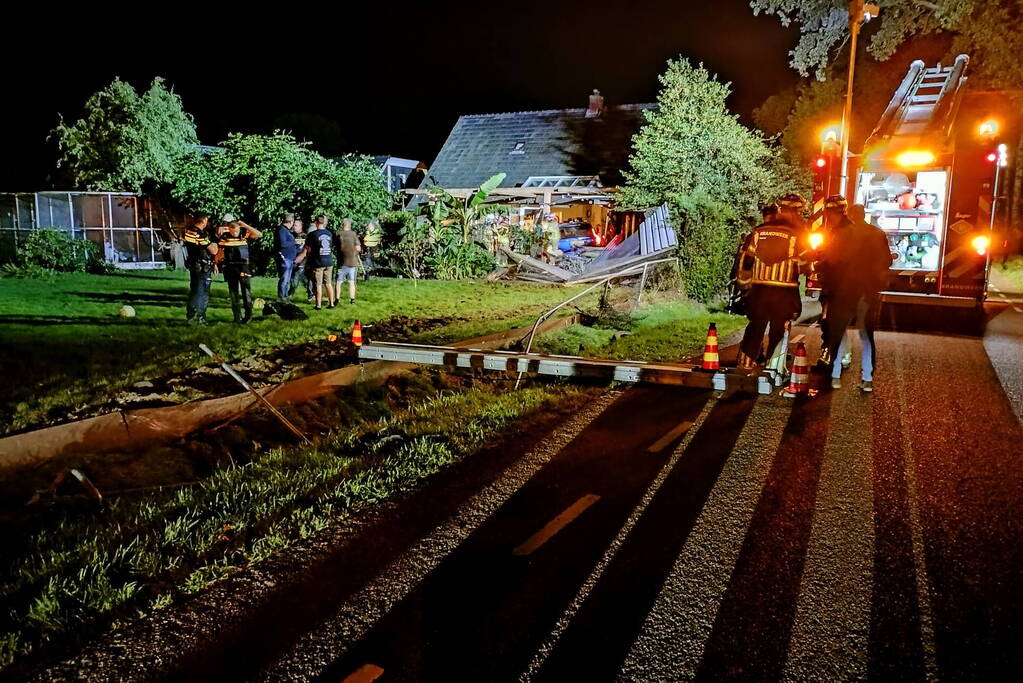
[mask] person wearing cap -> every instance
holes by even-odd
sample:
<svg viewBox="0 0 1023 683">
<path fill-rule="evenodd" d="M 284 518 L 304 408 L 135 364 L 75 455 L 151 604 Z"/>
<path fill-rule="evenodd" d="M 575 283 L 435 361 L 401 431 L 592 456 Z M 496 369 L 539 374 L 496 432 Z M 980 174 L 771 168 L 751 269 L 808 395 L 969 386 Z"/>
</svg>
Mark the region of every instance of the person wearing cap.
<svg viewBox="0 0 1023 683">
<path fill-rule="evenodd" d="M 189 296 L 186 308 L 186 319 L 188 323 L 206 325 L 206 311 L 208 304 L 214 268 L 214 259 L 218 251 L 218 245 L 211 239 L 208 216 L 201 214 L 195 216 L 185 231 L 183 239 L 185 250 L 185 265 L 189 272 L 190 278 Z"/>
<path fill-rule="evenodd" d="M 771 358 L 789 323 L 797 318 L 802 309 L 798 281 L 801 270 L 801 258 L 807 250 L 806 233 L 801 212 L 806 202 L 797 194 L 788 194 L 778 201 L 778 212 L 756 227 L 747 237 L 737 270 L 737 283 L 747 291 L 743 301 L 749 322 L 745 330 L 738 357 L 738 368 L 752 371 L 765 359 Z M 761 354 L 765 332 L 769 332 L 767 349 Z"/>
<path fill-rule="evenodd" d="M 855 316 L 857 320 L 861 345 L 861 391 L 871 392 L 876 355 L 874 333 L 881 306 L 880 292 L 886 286 L 891 260 L 890 248 L 885 232 L 864 220 L 865 213 L 862 205 L 855 205 L 849 209 L 849 216 L 844 216 L 844 206 L 833 206 L 824 213 L 831 212 L 833 229 L 821 262 L 823 289 L 828 304 L 825 348 L 835 349 L 830 365 L 833 388 L 840 388 L 842 364 L 834 359 L 840 359 L 848 349 L 845 332 Z"/>
<path fill-rule="evenodd" d="M 251 321 L 253 304 L 250 284 L 251 278 L 249 240 L 258 239 L 262 236 L 262 232 L 240 220 L 231 214 L 225 214 L 222 219 L 223 224 L 218 230 L 219 247 L 223 254 L 223 271 L 230 293 L 233 316 L 236 323 L 247 323 Z"/>
</svg>

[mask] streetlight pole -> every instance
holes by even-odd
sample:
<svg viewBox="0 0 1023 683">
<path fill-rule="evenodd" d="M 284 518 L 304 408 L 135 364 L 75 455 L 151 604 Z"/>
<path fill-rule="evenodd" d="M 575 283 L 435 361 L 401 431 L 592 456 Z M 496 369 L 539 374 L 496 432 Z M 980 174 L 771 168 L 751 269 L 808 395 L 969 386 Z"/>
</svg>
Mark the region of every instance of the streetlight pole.
<svg viewBox="0 0 1023 683">
<path fill-rule="evenodd" d="M 842 132 L 840 193 L 846 198 L 848 191 L 848 163 L 849 145 L 851 133 L 851 119 L 855 65 L 858 37 L 862 23 L 877 15 L 878 7 L 872 4 L 865 5 L 864 0 L 851 0 L 849 8 L 850 43 L 850 52 L 846 94 L 842 122 Z"/>
</svg>

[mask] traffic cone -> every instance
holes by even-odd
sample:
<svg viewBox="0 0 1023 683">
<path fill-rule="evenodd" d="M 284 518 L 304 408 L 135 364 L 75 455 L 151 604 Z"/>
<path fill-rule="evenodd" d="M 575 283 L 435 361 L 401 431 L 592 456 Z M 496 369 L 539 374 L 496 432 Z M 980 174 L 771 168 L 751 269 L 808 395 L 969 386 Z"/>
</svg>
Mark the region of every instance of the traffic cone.
<svg viewBox="0 0 1023 683">
<path fill-rule="evenodd" d="M 718 342 L 716 323 L 710 322 L 707 334 L 701 369 L 715 371 L 720 369 L 719 361 Z"/>
<path fill-rule="evenodd" d="M 351 339 L 351 343 L 356 347 L 361 347 L 363 344 L 362 328 L 361 321 L 356 320 L 353 327 Z"/>
<path fill-rule="evenodd" d="M 789 383 L 782 396 L 790 398 L 802 393 L 806 393 L 809 389 L 808 380 L 808 362 L 806 356 L 805 346 L 803 342 L 799 342 L 797 346 Z"/>
</svg>

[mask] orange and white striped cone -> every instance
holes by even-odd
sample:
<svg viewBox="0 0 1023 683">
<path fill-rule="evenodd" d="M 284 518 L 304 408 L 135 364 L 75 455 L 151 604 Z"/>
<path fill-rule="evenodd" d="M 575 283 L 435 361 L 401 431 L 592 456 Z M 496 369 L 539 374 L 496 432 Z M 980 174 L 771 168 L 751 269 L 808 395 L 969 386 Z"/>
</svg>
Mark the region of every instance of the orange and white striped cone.
<svg viewBox="0 0 1023 683">
<path fill-rule="evenodd" d="M 789 383 L 786 389 L 782 393 L 783 397 L 791 398 L 801 393 L 807 393 L 809 389 L 808 376 L 809 371 L 804 342 L 799 342 L 795 354 Z"/>
<path fill-rule="evenodd" d="M 361 347 L 363 344 L 362 328 L 361 321 L 356 320 L 353 326 L 351 338 L 351 343 L 356 347 Z"/>
<path fill-rule="evenodd" d="M 720 369 L 717 332 L 716 327 L 716 323 L 712 322 L 709 325 L 702 362 L 701 369 L 709 371 L 715 371 Z"/>
</svg>

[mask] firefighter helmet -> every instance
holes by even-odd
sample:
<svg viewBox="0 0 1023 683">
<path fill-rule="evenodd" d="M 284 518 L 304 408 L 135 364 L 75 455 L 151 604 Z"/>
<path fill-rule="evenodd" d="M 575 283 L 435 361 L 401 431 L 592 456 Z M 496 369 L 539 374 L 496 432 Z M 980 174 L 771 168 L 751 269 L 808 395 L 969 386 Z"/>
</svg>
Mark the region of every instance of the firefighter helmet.
<svg viewBox="0 0 1023 683">
<path fill-rule="evenodd" d="M 778 202 L 779 207 L 798 210 L 802 210 L 806 205 L 805 199 L 800 195 L 796 193 L 790 193 L 783 196 Z"/>
<path fill-rule="evenodd" d="M 846 198 L 841 195 L 837 194 L 829 197 L 824 201 L 824 209 L 837 209 L 846 210 L 848 206 Z"/>
</svg>

